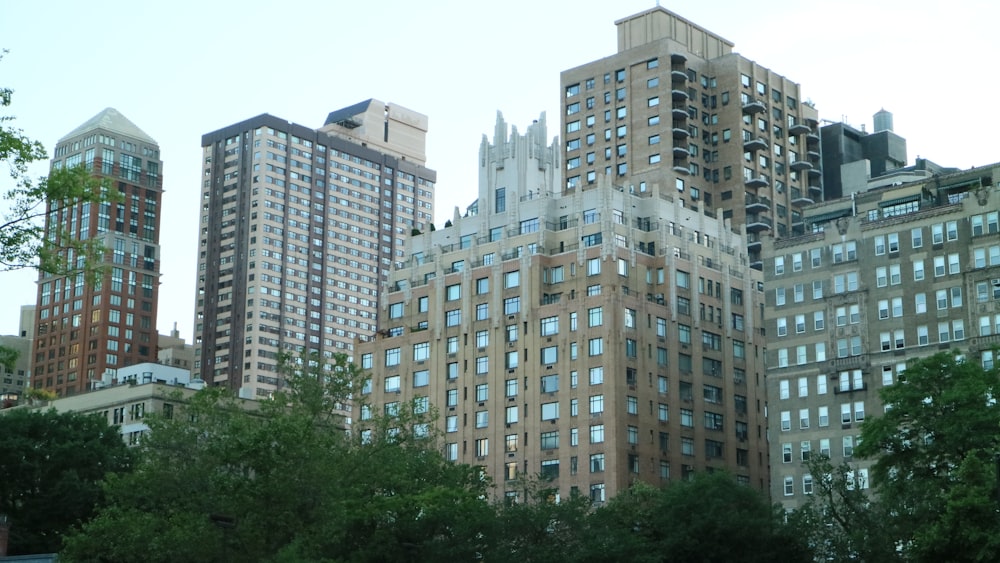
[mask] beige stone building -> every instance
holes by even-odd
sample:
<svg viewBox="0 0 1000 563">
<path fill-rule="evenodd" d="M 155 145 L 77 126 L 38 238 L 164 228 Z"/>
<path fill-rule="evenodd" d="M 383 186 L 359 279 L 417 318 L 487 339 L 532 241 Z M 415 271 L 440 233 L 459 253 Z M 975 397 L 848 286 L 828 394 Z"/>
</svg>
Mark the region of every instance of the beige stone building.
<svg viewBox="0 0 1000 563">
<path fill-rule="evenodd" d="M 191 380 L 189 370 L 152 363 L 141 363 L 114 370 L 107 370 L 100 379 L 93 382 L 94 389 L 90 392 L 43 402 L 28 402 L 10 409 L 54 409 L 59 412 L 73 412 L 99 415 L 107 419 L 109 425 L 118 426 L 123 439 L 128 445 L 137 445 L 149 428 L 144 418 L 153 413 L 162 413 L 166 416 L 171 416 L 174 408 L 204 386 L 201 380 Z M 256 408 L 256 401 L 243 401 L 244 408 Z"/>
<path fill-rule="evenodd" d="M 316 130 L 264 114 L 205 135 L 202 140 L 204 168 L 199 239 L 193 370 L 209 383 L 239 389 L 243 397 L 269 396 L 281 383 L 276 368 L 278 352 L 304 349 L 330 356 L 339 352 L 351 354 L 354 338 L 374 333 L 379 285 L 393 265 L 404 261 L 405 242 L 414 228 L 420 229 L 432 221 L 435 172 L 424 167 L 427 117 L 394 104 L 370 100 L 330 113 L 324 126 Z"/>
<path fill-rule="evenodd" d="M 804 101 L 799 84 L 733 51 L 732 42 L 659 6 L 617 21 L 618 51 L 609 56 L 562 72 L 561 82 L 564 95 L 562 123 L 567 191 L 595 184 L 602 174 L 638 193 L 670 193 L 678 204 L 711 216 L 721 209 L 719 217 L 747 227 L 747 247 L 753 266 L 761 268 L 761 235 L 769 232 L 781 237 L 802 232 L 801 207 L 823 198 L 817 111 Z"/>
<path fill-rule="evenodd" d="M 498 493 L 517 497 L 519 477 L 539 475 L 550 480 L 560 496 L 578 492 L 600 503 L 637 480 L 658 484 L 686 477 L 695 471 L 726 469 L 742 482 L 766 491 L 768 473 L 764 415 L 762 275 L 748 267 L 745 239 L 726 223 L 684 206 L 667 190 L 634 190 L 604 178 L 566 190 L 563 183 L 561 144 L 548 141 L 544 114 L 522 135 L 498 117 L 492 143 L 484 136 L 480 151 L 479 199 L 449 227 L 414 237 L 408 244 L 404 265 L 391 273 L 380 300 L 380 332 L 373 340 L 360 343 L 355 354 L 372 377 L 367 391 L 374 409 L 390 415 L 405 401 L 419 411 L 436 408 L 446 458 L 482 466 L 498 485 Z M 367 408 L 355 413 L 362 421 L 373 413 Z"/>
<path fill-rule="evenodd" d="M 768 405 L 773 497 L 787 508 L 798 507 L 812 490 L 815 477 L 807 474 L 801 462 L 816 453 L 830 456 L 834 464 L 851 460 L 863 420 L 884 410 L 877 391 L 884 386 L 895 384 L 909 360 L 952 349 L 991 368 L 996 362 L 994 347 L 1000 342 L 1000 174 L 999 164 L 856 192 L 848 197 L 808 207 L 803 220 L 811 232 L 799 237 L 765 240 L 766 329 L 768 336 Z M 860 486 L 867 486 L 869 462 L 857 463 Z"/>
</svg>

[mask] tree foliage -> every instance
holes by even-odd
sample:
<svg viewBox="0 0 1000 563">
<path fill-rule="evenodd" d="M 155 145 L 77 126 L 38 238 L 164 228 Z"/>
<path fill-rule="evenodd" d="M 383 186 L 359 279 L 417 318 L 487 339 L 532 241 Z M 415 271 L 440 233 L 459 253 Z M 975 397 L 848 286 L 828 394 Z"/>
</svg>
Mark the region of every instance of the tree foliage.
<svg viewBox="0 0 1000 563">
<path fill-rule="evenodd" d="M 612 499 L 606 508 L 596 512 L 588 537 L 587 561 L 630 561 L 647 563 L 671 561 L 728 562 L 811 561 L 806 547 L 785 523 L 781 511 L 755 490 L 735 482 L 731 475 L 720 472 L 698 474 L 691 480 L 675 482 L 660 490 L 640 483 Z"/>
<path fill-rule="evenodd" d="M 855 451 L 856 455 L 874 459 L 873 480 L 881 501 L 891 507 L 899 544 L 908 558 L 920 561 L 991 561 L 1000 559 L 1000 517 L 997 510 L 996 456 L 1000 451 L 1000 410 L 995 403 L 1000 390 L 1000 374 L 996 368 L 986 370 L 977 361 L 965 361 L 948 352 L 942 352 L 909 364 L 899 383 L 882 389 L 881 397 L 887 409 L 884 415 L 869 418 L 862 426 L 861 443 Z"/>
<path fill-rule="evenodd" d="M 899 560 L 901 554 L 897 553 L 892 509 L 871 493 L 870 484 L 862 483 L 858 466 L 845 463 L 835 467 L 827 456 L 819 455 L 810 458 L 805 464 L 813 480 L 813 491 L 805 504 L 789 515 L 789 522 L 799 537 L 804 538 L 817 561 L 845 562 L 854 561 L 886 562 Z"/>
<path fill-rule="evenodd" d="M 86 415 L 22 409 L 11 409 L 0 416 L 0 512 L 10 519 L 10 554 L 46 553 L 59 551 L 64 535 L 74 526 L 86 521 L 102 503 L 101 484 L 106 477 L 129 471 L 131 457 L 117 429 L 109 426 L 104 418 Z"/>
<path fill-rule="evenodd" d="M 14 186 L 3 193 L 6 207 L 0 219 L 0 272 L 32 267 L 56 275 L 86 274 L 92 282 L 101 274 L 100 259 L 104 250 L 97 239 L 78 240 L 63 229 L 53 227 L 51 237 L 44 237 L 46 204 L 50 202 L 55 210 L 83 202 L 97 203 L 114 199 L 114 194 L 107 189 L 107 184 L 94 176 L 83 166 L 53 170 L 49 177 L 31 178 L 29 169 L 33 163 L 43 161 L 48 158 L 43 144 L 27 136 L 22 129 L 13 126 L 14 116 L 6 114 L 6 110 L 12 103 L 13 89 L 0 86 L 0 133 L 0 161 L 7 165 Z"/>
<path fill-rule="evenodd" d="M 481 548 L 475 532 L 478 514 L 488 515 L 487 485 L 476 468 L 447 462 L 437 451 L 433 437 L 422 430 L 426 415 L 403 407 L 396 413 L 363 421 L 364 431 L 345 432 L 339 409 L 350 392 L 361 389 L 361 374 L 342 355 L 329 366 L 315 357 L 283 362 L 288 387 L 254 411 L 223 390 L 215 388 L 202 391 L 166 419 L 154 417 L 135 472 L 109 480 L 106 489 L 110 505 L 66 543 L 65 559 L 84 561 L 359 561 L 472 559 Z"/>
<path fill-rule="evenodd" d="M 851 479 L 855 468 L 846 464 L 834 468 L 827 458 L 815 458 L 807 464 L 814 479 L 814 492 L 807 504 L 792 515 L 793 523 L 808 537 L 818 559 L 832 561 L 997 561 L 1000 557 L 1000 512 L 996 478 L 1000 415 L 995 399 L 1000 388 L 1000 375 L 996 369 L 987 370 L 975 361 L 965 361 L 948 351 L 909 363 L 899 382 L 879 391 L 886 410 L 883 415 L 871 416 L 861 425 L 861 439 L 854 456 L 873 461 L 871 490 L 864 490 Z"/>
</svg>

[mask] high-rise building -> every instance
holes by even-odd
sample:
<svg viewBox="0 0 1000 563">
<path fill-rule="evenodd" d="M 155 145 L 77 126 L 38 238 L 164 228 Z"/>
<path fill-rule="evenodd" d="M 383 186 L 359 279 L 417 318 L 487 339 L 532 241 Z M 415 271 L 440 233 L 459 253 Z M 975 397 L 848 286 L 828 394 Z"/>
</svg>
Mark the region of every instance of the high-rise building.
<svg viewBox="0 0 1000 563">
<path fill-rule="evenodd" d="M 541 474 L 561 496 L 579 492 L 600 503 L 637 480 L 658 483 L 685 478 L 695 471 L 726 469 L 742 482 L 766 491 L 768 475 L 764 412 L 762 305 L 762 273 L 748 268 L 745 239 L 725 222 L 682 206 L 674 193 L 622 189 L 602 176 L 573 190 L 563 190 L 560 141 L 548 144 L 544 115 L 522 135 L 498 118 L 492 143 L 481 141 L 479 199 L 453 225 L 411 238 L 404 265 L 391 273 L 380 299 L 380 333 L 355 351 L 363 369 L 370 372 L 370 405 L 355 413 L 361 424 L 375 412 L 393 414 L 406 401 L 419 413 L 436 407 L 447 459 L 483 466 L 508 497 L 519 495 L 519 478 Z"/>
<path fill-rule="evenodd" d="M 39 276 L 31 386 L 54 391 L 61 396 L 84 392 L 109 369 L 156 359 L 157 349 L 156 317 L 159 282 L 159 231 L 162 190 L 162 163 L 157 142 L 113 108 L 107 108 L 58 141 L 51 164 L 52 168 L 84 166 L 109 183 L 110 189 L 116 196 L 103 203 L 80 203 L 69 205 L 51 201 L 47 205 L 46 236 L 69 236 L 79 240 L 97 239 L 104 246 L 107 272 L 100 284 L 87 284 L 83 272 L 68 277 L 44 273 Z"/>
<path fill-rule="evenodd" d="M 807 207 L 804 217 L 811 234 L 765 242 L 767 294 L 765 312 L 768 343 L 768 399 L 773 498 L 789 509 L 801 505 L 819 476 L 810 475 L 802 462 L 816 454 L 828 455 L 835 465 L 845 460 L 856 464 L 860 486 L 866 487 L 871 460 L 859 463 L 852 456 L 865 417 L 883 412 L 879 389 L 898 383 L 908 361 L 951 348 L 990 369 L 994 364 L 1000 329 L 1000 163 L 899 185 L 859 191 L 852 196 Z"/>
<path fill-rule="evenodd" d="M 313 129 L 264 114 L 202 136 L 204 175 L 199 233 L 194 372 L 209 383 L 239 389 L 246 396 L 266 396 L 278 388 L 277 354 L 304 349 L 324 354 L 351 353 L 354 338 L 374 333 L 379 284 L 393 264 L 403 262 L 405 241 L 413 229 L 421 229 L 432 221 L 435 172 L 424 167 L 427 117 L 397 105 L 370 100 L 330 113 L 323 128 Z"/>
<path fill-rule="evenodd" d="M 682 206 L 747 227 L 747 243 L 752 266 L 761 268 L 761 234 L 768 233 L 782 237 L 803 232 L 801 207 L 823 198 L 817 111 L 802 99 L 799 84 L 732 51 L 733 43 L 659 6 L 617 21 L 618 51 L 610 56 L 562 72 L 564 151 L 567 193 L 595 183 L 601 174 L 631 191 L 671 195 Z"/>
</svg>

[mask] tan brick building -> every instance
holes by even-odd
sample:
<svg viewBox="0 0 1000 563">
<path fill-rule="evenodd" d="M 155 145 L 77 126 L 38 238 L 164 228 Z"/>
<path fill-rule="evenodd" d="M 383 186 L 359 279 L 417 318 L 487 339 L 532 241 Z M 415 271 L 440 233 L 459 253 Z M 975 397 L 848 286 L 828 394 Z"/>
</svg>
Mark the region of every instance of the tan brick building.
<svg viewBox="0 0 1000 563">
<path fill-rule="evenodd" d="M 764 490 L 768 474 L 763 412 L 762 275 L 748 267 L 745 239 L 720 221 L 684 207 L 666 190 L 635 191 L 604 179 L 564 190 L 559 139 L 548 144 L 544 115 L 521 135 L 499 117 L 492 144 L 484 137 L 480 151 L 479 199 L 450 226 L 411 239 L 404 266 L 392 272 L 380 300 L 380 332 L 373 341 L 359 343 L 356 355 L 373 376 L 369 388 L 373 408 L 390 414 L 405 400 L 420 410 L 436 407 L 447 459 L 483 466 L 505 495 L 517 496 L 517 477 L 540 474 L 550 479 L 561 496 L 577 491 L 600 503 L 636 480 L 659 484 L 700 471 L 726 468 L 742 482 Z M 362 421 L 372 412 L 355 413 Z"/>
<path fill-rule="evenodd" d="M 799 84 L 733 51 L 732 42 L 659 6 L 616 21 L 619 51 L 609 56 L 562 72 L 561 82 L 564 95 L 562 127 L 565 136 L 566 190 L 594 184 L 602 174 L 639 192 L 670 191 L 678 203 L 712 216 L 721 208 L 720 218 L 747 227 L 747 247 L 753 266 L 761 268 L 761 233 L 783 236 L 802 232 L 801 207 L 822 199 L 823 191 L 817 111 L 804 100 Z"/>
</svg>

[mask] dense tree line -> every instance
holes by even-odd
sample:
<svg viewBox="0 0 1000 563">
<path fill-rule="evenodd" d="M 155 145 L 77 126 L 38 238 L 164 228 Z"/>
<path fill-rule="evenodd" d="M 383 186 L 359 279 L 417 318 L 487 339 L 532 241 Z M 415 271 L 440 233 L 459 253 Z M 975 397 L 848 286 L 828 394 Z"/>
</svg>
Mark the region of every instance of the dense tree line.
<svg viewBox="0 0 1000 563">
<path fill-rule="evenodd" d="M 434 413 L 410 409 L 354 421 L 351 432 L 345 431 L 341 406 L 347 397 L 359 398 L 364 376 L 344 356 L 327 365 L 314 358 L 284 360 L 287 386 L 270 401 L 247 403 L 218 388 L 209 388 L 178 404 L 170 417 L 151 416 L 151 431 L 138 448 L 126 449 L 102 418 L 27 411 L 0 416 L 0 473 L 0 509 L 11 517 L 12 553 L 58 551 L 66 561 L 439 561 L 444 560 L 529 561 L 995 561 L 1000 555 L 995 455 L 1000 421 L 994 400 L 999 374 L 946 353 L 909 364 L 903 380 L 881 392 L 889 410 L 863 424 L 860 454 L 874 460 L 872 489 L 860 487 L 853 467 L 818 457 L 808 462 L 817 484 L 808 505 L 788 515 L 725 473 L 706 473 L 660 488 L 638 483 L 597 509 L 583 496 L 555 500 L 548 483 L 536 478 L 521 482 L 521 503 L 505 502 L 477 467 L 444 461 L 432 429 Z"/>
</svg>

